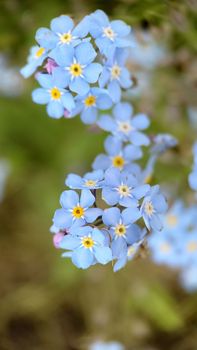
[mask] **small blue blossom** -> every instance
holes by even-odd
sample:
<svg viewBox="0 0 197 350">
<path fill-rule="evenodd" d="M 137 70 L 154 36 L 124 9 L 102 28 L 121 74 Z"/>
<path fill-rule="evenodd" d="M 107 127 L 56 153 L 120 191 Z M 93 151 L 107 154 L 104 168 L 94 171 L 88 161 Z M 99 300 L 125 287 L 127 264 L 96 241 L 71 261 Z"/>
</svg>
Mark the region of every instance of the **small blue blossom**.
<svg viewBox="0 0 197 350">
<path fill-rule="evenodd" d="M 102 70 L 101 64 L 93 62 L 97 55 L 91 43 L 87 42 L 83 42 L 74 48 L 70 46 L 62 46 L 50 54 L 50 57 L 54 59 L 57 64 L 61 67 L 60 70 L 62 75 L 66 80 L 69 86 L 70 90 L 80 95 L 86 95 L 90 89 L 90 85 L 88 84 L 93 84 L 97 82 L 100 74 Z"/>
<path fill-rule="evenodd" d="M 88 34 L 89 28 L 89 23 L 86 16 L 74 29 L 74 23 L 70 16 L 62 15 L 53 19 L 50 25 L 51 30 L 47 28 L 39 28 L 36 33 L 36 41 L 42 46 L 47 49 L 52 49 L 57 48 L 61 46 L 75 46 L 80 43 L 82 38 L 83 38 Z"/>
<path fill-rule="evenodd" d="M 98 122 L 99 127 L 105 130 L 111 132 L 115 136 L 119 138 L 124 141 L 129 141 L 135 145 L 140 146 L 145 145 L 145 146 L 149 145 L 150 141 L 148 137 L 140 131 L 146 129 L 149 125 L 149 120 L 147 116 L 143 114 L 139 114 L 135 116 L 132 116 L 132 110 L 133 112 L 132 106 L 128 103 L 118 103 L 113 110 L 113 114 L 114 118 L 108 115 L 103 115 Z"/>
<path fill-rule="evenodd" d="M 105 178 L 103 184 L 102 194 L 102 198 L 105 200 L 108 205 L 113 205 L 118 204 L 125 207 L 137 207 L 139 204 L 139 200 L 149 191 L 150 187 L 149 184 L 139 185 L 138 181 L 136 177 L 129 173 L 124 171 L 120 172 L 120 170 L 116 168 L 109 168 L 105 173 Z"/>
<path fill-rule="evenodd" d="M 95 40 L 95 42 L 99 49 L 101 53 L 107 56 L 112 53 L 118 47 L 127 47 L 131 46 L 131 39 L 130 42 L 127 38 L 131 30 L 130 26 L 126 25 L 123 21 L 119 20 L 114 20 L 110 22 L 107 15 L 101 10 L 97 10 L 89 16 L 90 23 L 90 27 L 89 31 Z"/>
<path fill-rule="evenodd" d="M 107 84 L 107 88 L 112 99 L 115 103 L 119 102 L 121 97 L 121 88 L 127 89 L 131 87 L 132 83 L 128 69 L 125 68 L 125 62 L 127 58 L 128 54 L 128 52 L 124 49 L 116 49 L 114 55 L 110 56 L 105 63 L 101 74 L 99 78 L 99 86 L 102 88 L 106 86 Z"/>
<path fill-rule="evenodd" d="M 61 248 L 72 251 L 71 256 L 72 261 L 74 265 L 75 265 L 79 268 L 86 269 L 95 263 L 106 264 L 112 260 L 112 253 L 110 247 L 106 246 L 106 242 L 104 234 L 98 229 L 87 226 L 83 227 L 76 228 L 76 235 L 67 235 L 61 240 L 60 245 Z"/>
<path fill-rule="evenodd" d="M 67 178 L 66 179 L 66 185 L 72 189 L 88 189 L 92 190 L 97 189 L 102 187 L 102 182 L 104 175 L 102 170 L 95 170 L 95 171 L 87 173 L 82 177 L 76 174 L 69 174 Z"/>
<path fill-rule="evenodd" d="M 118 258 L 123 254 L 127 254 L 127 244 L 131 245 L 141 240 L 141 231 L 138 226 L 134 224 L 141 216 L 140 211 L 136 208 L 129 208 L 125 209 L 121 212 L 119 208 L 114 207 L 114 208 L 105 209 L 102 216 L 103 222 L 109 229 L 109 232 L 111 236 L 112 241 L 111 246 L 114 260 Z"/>
<path fill-rule="evenodd" d="M 24 78 L 27 78 L 33 74 L 39 66 L 41 66 L 44 61 L 47 57 L 48 53 L 46 49 L 42 47 L 36 46 L 34 46 L 30 49 L 30 53 L 27 59 L 27 63 L 20 71 Z"/>
<path fill-rule="evenodd" d="M 76 108 L 72 111 L 71 116 L 76 116 L 74 115 L 80 114 L 81 119 L 83 123 L 87 124 L 91 124 L 96 122 L 98 115 L 99 110 L 106 110 L 112 107 L 112 101 L 107 90 L 95 87 L 95 88 L 90 89 L 89 92 L 82 96 L 77 96 L 75 102 L 76 100 Z"/>
<path fill-rule="evenodd" d="M 147 228 L 150 230 L 151 228 L 155 230 L 160 231 L 161 230 L 163 225 L 162 224 L 161 220 L 160 215 L 165 213 L 167 209 L 167 205 L 166 201 L 164 197 L 160 192 L 159 187 L 157 184 L 155 187 L 154 185 L 146 195 L 141 206 L 140 210 Z"/>
<path fill-rule="evenodd" d="M 42 88 L 38 88 L 34 90 L 32 94 L 32 98 L 35 103 L 42 104 L 47 104 L 47 111 L 49 116 L 53 118 L 61 118 L 64 114 L 64 110 L 66 109 L 70 111 L 75 107 L 74 99 L 70 92 L 65 89 L 66 85 L 65 79 L 59 72 L 58 68 L 55 68 L 51 75 L 47 74 L 41 74 L 41 73 L 37 75 L 37 79 L 40 84 Z"/>
<path fill-rule="evenodd" d="M 61 229 L 65 229 L 69 228 L 73 225 L 76 226 L 80 226 L 86 223 L 91 223 L 96 220 L 98 216 L 102 215 L 102 210 L 98 208 L 91 208 L 95 201 L 95 197 L 90 190 L 82 190 L 80 198 L 77 192 L 70 190 L 63 192 L 60 198 L 60 203 L 63 208 L 56 210 L 53 220 L 55 226 Z"/>
<path fill-rule="evenodd" d="M 108 136 L 105 141 L 104 144 L 105 149 L 107 154 L 102 154 L 98 155 L 94 161 L 92 166 L 94 170 L 96 170 L 100 169 L 105 170 L 110 167 L 114 167 L 119 169 L 121 170 L 123 169 L 132 171 L 133 168 L 132 163 L 134 160 L 139 159 L 142 157 L 142 153 L 141 148 L 130 144 L 124 147 L 123 146 L 121 141 L 116 138 L 112 136 Z M 134 168 L 135 170 L 135 166 L 134 164 Z"/>
</svg>

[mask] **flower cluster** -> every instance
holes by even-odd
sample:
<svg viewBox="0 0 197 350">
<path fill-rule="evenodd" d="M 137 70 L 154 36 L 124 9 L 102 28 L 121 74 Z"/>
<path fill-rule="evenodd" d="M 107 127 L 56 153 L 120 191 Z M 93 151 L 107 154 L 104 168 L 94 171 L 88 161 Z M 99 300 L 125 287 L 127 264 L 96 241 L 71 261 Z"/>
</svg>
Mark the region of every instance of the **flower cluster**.
<svg viewBox="0 0 197 350">
<path fill-rule="evenodd" d="M 61 256 L 70 258 L 77 267 L 85 269 L 97 263 L 104 264 L 112 261 L 114 271 L 118 270 L 134 257 L 145 240 L 148 231 L 155 230 L 159 231 L 163 228 L 160 217 L 168 208 L 164 197 L 161 193 L 158 185 L 151 186 L 145 182 L 144 171 L 135 161 L 141 158 L 143 154 L 140 144 L 150 144 L 149 138 L 136 128 L 143 129 L 150 124 L 146 115 L 139 115 L 131 118 L 131 105 L 124 103 L 116 105 L 115 111 L 122 110 L 122 118 L 106 116 L 101 117 L 101 124 L 111 126 L 111 135 L 107 136 L 104 144 L 106 153 L 98 155 L 92 165 L 93 171 L 86 174 L 82 177 L 76 174 L 68 174 L 65 183 L 69 190 L 64 191 L 60 198 L 61 208 L 56 210 L 53 220 L 54 245 L 67 251 Z M 155 157 L 162 153 L 160 149 L 154 153 Z M 157 142 L 151 147 L 155 149 Z M 165 136 L 162 149 L 166 141 Z"/>
<path fill-rule="evenodd" d="M 106 14 L 102 10 L 98 10 L 87 16 L 79 23 L 75 26 L 73 21 L 69 16 L 63 15 L 56 18 L 51 21 L 50 28 L 41 28 L 37 30 L 35 37 L 38 45 L 31 48 L 27 65 L 21 69 L 21 73 L 24 77 L 28 77 L 35 72 L 39 67 L 39 72 L 36 73 L 36 78 L 41 87 L 33 91 L 32 98 L 35 103 L 47 105 L 47 112 L 49 116 L 53 118 L 67 117 L 73 117 L 80 113 L 83 122 L 89 124 L 93 123 L 97 120 L 98 110 L 108 110 L 113 104 L 120 101 L 122 89 L 127 89 L 132 85 L 129 72 L 125 65 L 127 57 L 127 50 L 132 41 L 127 38 L 132 29 L 121 20 L 114 20 L 110 22 Z"/>
<path fill-rule="evenodd" d="M 132 41 L 128 40 L 131 28 L 121 20 L 114 20 L 110 22 L 106 14 L 100 9 L 87 16 L 75 27 L 72 18 L 64 15 L 51 20 L 50 28 L 40 28 L 35 35 L 38 46 L 32 48 L 27 65 L 20 71 L 26 78 L 39 68 L 36 78 L 41 87 L 34 90 L 32 96 L 34 102 L 47 105 L 47 112 L 50 117 L 57 118 L 63 117 L 71 118 L 79 114 L 83 122 L 87 124 L 96 123 L 98 127 L 110 133 L 104 143 L 105 153 L 97 155 L 92 165 L 92 171 L 82 176 L 75 174 L 69 174 L 65 181 L 67 188 L 60 197 L 61 208 L 56 210 L 53 220 L 54 245 L 66 251 L 61 255 L 70 259 L 79 268 L 85 269 L 97 263 L 104 264 L 112 262 L 114 271 L 120 270 L 137 253 L 144 241 L 148 232 L 152 230 L 160 231 L 163 227 L 160 217 L 167 209 L 167 205 L 158 185 L 150 186 L 147 181 L 153 171 L 154 165 L 158 156 L 170 147 L 174 147 L 177 141 L 169 135 L 158 135 L 151 140 L 145 133 L 149 125 L 149 118 L 144 114 L 134 114 L 132 106 L 127 102 L 122 102 L 122 89 L 128 90 L 132 84 L 130 74 L 125 65 L 127 58 L 127 50 L 131 45 Z M 145 170 L 136 162 L 143 157 L 143 147 L 150 147 L 150 156 Z"/>
<path fill-rule="evenodd" d="M 158 234 L 155 230 L 149 237 L 148 242 L 152 255 L 151 256 L 154 262 L 158 264 L 163 264 L 173 268 L 180 269 L 181 271 L 181 279 L 185 288 L 189 290 L 197 289 L 197 225 L 196 220 L 197 206 L 195 205 L 186 208 L 182 201 L 176 201 L 174 204 L 163 218 L 163 222 L 164 228 L 162 232 Z"/>
</svg>

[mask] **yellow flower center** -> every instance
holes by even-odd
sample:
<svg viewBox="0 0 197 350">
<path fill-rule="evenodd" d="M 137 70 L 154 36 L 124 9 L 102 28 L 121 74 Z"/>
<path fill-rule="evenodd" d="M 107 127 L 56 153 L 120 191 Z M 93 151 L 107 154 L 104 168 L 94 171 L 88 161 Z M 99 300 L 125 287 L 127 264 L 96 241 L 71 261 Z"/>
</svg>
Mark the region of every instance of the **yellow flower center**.
<svg viewBox="0 0 197 350">
<path fill-rule="evenodd" d="M 115 64 L 111 69 L 111 75 L 112 79 L 118 79 L 120 75 L 121 71 L 121 68 L 117 65 Z"/>
<path fill-rule="evenodd" d="M 74 207 L 72 211 L 72 215 L 76 218 L 78 219 L 82 217 L 83 217 L 84 213 L 84 209 L 82 207 L 78 206 L 76 207 Z"/>
<path fill-rule="evenodd" d="M 86 248 L 90 248 L 89 249 L 93 247 L 94 246 L 94 242 L 92 238 L 90 237 L 83 237 L 82 241 L 82 245 Z"/>
<path fill-rule="evenodd" d="M 82 73 L 82 69 L 81 65 L 77 63 L 73 63 L 70 67 L 69 69 L 72 76 L 77 77 L 81 75 Z"/>
<path fill-rule="evenodd" d="M 38 58 L 42 56 L 45 51 L 46 50 L 42 47 L 40 47 L 35 54 L 35 57 Z"/>
<path fill-rule="evenodd" d="M 85 182 L 85 186 L 90 187 L 95 186 L 96 185 L 96 181 L 92 180 L 88 180 Z"/>
<path fill-rule="evenodd" d="M 121 224 L 120 224 L 116 226 L 115 229 L 115 233 L 116 235 L 122 237 L 120 236 L 124 236 L 126 232 L 126 228 L 125 225 Z"/>
<path fill-rule="evenodd" d="M 168 225 L 172 227 L 176 226 L 178 222 L 178 220 L 177 216 L 173 215 L 174 214 L 171 214 L 167 215 L 167 216 L 166 220 Z"/>
<path fill-rule="evenodd" d="M 89 95 L 84 101 L 84 103 L 86 107 L 90 107 L 94 105 L 95 105 L 96 99 L 96 97 L 92 95 Z"/>
<path fill-rule="evenodd" d="M 61 96 L 61 91 L 57 88 L 55 87 L 50 90 L 51 98 L 54 100 L 59 100 Z"/>
<path fill-rule="evenodd" d="M 151 216 L 154 212 L 154 208 L 151 201 L 149 201 L 145 203 L 145 211 L 148 216 Z"/>
<path fill-rule="evenodd" d="M 126 134 L 128 134 L 132 129 L 132 127 L 130 123 L 128 122 L 119 122 L 118 125 L 118 130 Z"/>
<path fill-rule="evenodd" d="M 116 34 L 115 33 L 112 29 L 111 27 L 105 27 L 104 29 L 103 27 L 103 32 L 104 36 L 105 36 L 111 40 L 113 41 L 115 37 Z"/>
<path fill-rule="evenodd" d="M 118 187 L 118 191 L 120 195 L 125 197 L 129 195 L 130 194 L 130 190 L 128 186 L 126 185 L 121 185 Z"/>
<path fill-rule="evenodd" d="M 72 41 L 72 35 L 69 31 L 68 33 L 65 33 L 60 36 L 60 40 L 64 45 L 65 43 L 68 44 Z"/>
<path fill-rule="evenodd" d="M 196 252 L 197 250 L 197 242 L 195 241 L 191 241 L 193 242 L 189 242 L 187 246 L 187 251 L 191 253 Z"/>
<path fill-rule="evenodd" d="M 118 155 L 112 158 L 112 162 L 113 166 L 122 169 L 125 163 L 125 162 L 124 158 L 121 156 Z"/>
<path fill-rule="evenodd" d="M 171 248 L 170 244 L 169 244 L 165 242 L 161 244 L 160 247 L 160 251 L 164 253 L 169 253 L 171 249 Z"/>
</svg>

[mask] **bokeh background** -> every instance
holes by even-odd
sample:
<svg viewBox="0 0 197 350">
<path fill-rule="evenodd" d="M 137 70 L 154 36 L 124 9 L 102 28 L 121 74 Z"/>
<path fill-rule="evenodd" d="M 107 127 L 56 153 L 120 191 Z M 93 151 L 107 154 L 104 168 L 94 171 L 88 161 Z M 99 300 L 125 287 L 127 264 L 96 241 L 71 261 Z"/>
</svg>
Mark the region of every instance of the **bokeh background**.
<svg viewBox="0 0 197 350">
<path fill-rule="evenodd" d="M 152 265 L 146 251 L 142 258 L 130 263 L 121 271 L 115 274 L 110 267 L 93 267 L 87 271 L 80 271 L 67 260 L 61 259 L 60 252 L 53 247 L 51 235 L 49 229 L 54 211 L 59 205 L 59 196 L 64 188 L 64 180 L 67 172 L 77 172 L 81 174 L 88 171 L 95 156 L 103 150 L 104 133 L 83 125 L 78 117 L 71 120 L 53 120 L 48 117 L 43 106 L 32 104 L 31 91 L 37 85 L 33 78 L 24 81 L 18 71 L 25 63 L 29 48 L 33 45 L 36 28 L 49 25 L 51 19 L 62 14 L 69 14 L 77 20 L 98 8 L 102 9 L 113 18 L 123 19 L 133 27 L 139 43 L 131 56 L 129 65 L 133 78 L 133 88 L 128 98 L 137 110 L 150 114 L 152 124 L 149 133 L 170 132 L 179 139 L 180 145 L 173 151 L 169 152 L 160 159 L 152 181 L 160 183 L 174 198 L 181 197 L 188 203 L 192 203 L 193 198 L 186 181 L 192 162 L 191 146 L 197 135 L 197 115 L 195 89 L 197 85 L 196 41 L 197 5 L 196 0 L 143 0 L 55 0 L 51 1 L 23 0 L 0 0 L 0 180 L 1 186 L 0 199 L 0 350 L 35 350 L 73 350 L 88 349 L 89 345 L 99 339 L 104 341 L 115 340 L 121 342 L 127 350 L 197 350 L 197 293 L 189 294 L 179 286 L 177 272 Z"/>
</svg>

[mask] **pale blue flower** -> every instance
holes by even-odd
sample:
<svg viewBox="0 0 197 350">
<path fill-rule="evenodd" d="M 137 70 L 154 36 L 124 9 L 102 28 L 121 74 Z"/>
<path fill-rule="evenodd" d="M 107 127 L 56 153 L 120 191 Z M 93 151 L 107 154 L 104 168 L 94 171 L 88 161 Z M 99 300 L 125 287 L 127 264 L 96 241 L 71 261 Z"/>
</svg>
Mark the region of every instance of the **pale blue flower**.
<svg viewBox="0 0 197 350">
<path fill-rule="evenodd" d="M 120 170 L 116 168 L 110 168 L 105 172 L 105 176 L 103 184 L 102 197 L 108 205 L 114 205 L 118 204 L 124 207 L 137 207 L 139 204 L 139 200 L 143 198 L 150 188 L 149 184 L 140 185 L 136 177 L 129 173 L 125 171 L 120 172 Z"/>
<path fill-rule="evenodd" d="M 61 240 L 60 245 L 61 248 L 72 251 L 71 256 L 72 261 L 74 265 L 75 265 L 79 268 L 86 269 L 95 263 L 99 263 L 104 265 L 112 260 L 112 253 L 110 247 L 106 246 L 106 242 L 104 234 L 97 228 L 93 228 L 88 226 L 76 228 L 75 235 L 67 235 Z"/>
<path fill-rule="evenodd" d="M 105 130 L 111 132 L 115 136 L 119 138 L 124 141 L 131 141 L 134 145 L 139 146 L 143 145 L 147 146 L 150 142 L 149 138 L 143 133 L 140 131 L 146 129 L 149 125 L 149 120 L 147 116 L 143 114 L 139 114 L 132 117 L 133 107 L 128 103 L 118 103 L 113 110 L 113 118 L 109 115 L 103 115 L 98 122 L 99 127 Z"/>
<path fill-rule="evenodd" d="M 30 50 L 30 53 L 27 59 L 27 63 L 20 71 L 24 78 L 27 78 L 33 74 L 39 66 L 41 66 L 45 59 L 47 58 L 48 52 L 44 47 L 37 46 L 33 46 Z"/>
<path fill-rule="evenodd" d="M 95 42 L 99 49 L 101 53 L 107 56 L 112 53 L 118 47 L 130 47 L 132 43 L 131 39 L 130 42 L 127 38 L 131 30 L 130 26 L 126 25 L 123 21 L 119 20 L 114 20 L 110 22 L 107 15 L 101 10 L 97 10 L 89 16 L 90 26 L 89 30 L 91 34 L 95 39 Z"/>
<path fill-rule="evenodd" d="M 90 85 L 88 84 L 93 84 L 97 82 L 100 74 L 102 70 L 101 64 L 93 62 L 97 55 L 91 43 L 87 42 L 83 42 L 74 48 L 71 46 L 61 46 L 56 50 L 50 54 L 50 57 L 54 59 L 57 64 L 61 67 L 60 70 L 62 75 L 65 79 L 68 85 L 70 90 L 82 96 L 88 93 L 90 89 Z"/>
<path fill-rule="evenodd" d="M 74 99 L 70 92 L 64 88 L 67 86 L 67 83 L 64 76 L 61 75 L 58 68 L 55 68 L 51 75 L 47 74 L 41 74 L 41 73 L 37 75 L 37 79 L 42 88 L 38 88 L 34 90 L 32 94 L 32 98 L 35 103 L 42 104 L 47 104 L 47 112 L 49 116 L 56 119 L 62 117 L 65 109 L 71 111 L 75 106 Z"/>
<path fill-rule="evenodd" d="M 101 154 L 97 156 L 92 165 L 93 169 L 96 170 L 100 169 L 105 170 L 110 167 L 114 167 L 119 169 L 121 170 L 123 169 L 132 171 L 133 167 L 135 172 L 135 164 L 132 164 L 133 161 L 141 158 L 142 157 L 142 153 L 141 148 L 130 144 L 124 147 L 123 148 L 122 142 L 118 139 L 112 136 L 108 136 L 105 141 L 104 144 L 105 150 L 107 154 Z"/>
<path fill-rule="evenodd" d="M 95 221 L 97 217 L 102 215 L 102 210 L 98 208 L 92 208 L 92 206 L 95 202 L 95 198 L 93 194 L 92 194 L 90 190 L 81 190 L 81 196 L 79 197 L 78 193 L 72 190 L 67 190 L 69 191 L 64 191 L 61 195 L 60 199 L 60 203 L 63 208 L 56 210 L 53 220 L 55 226 L 61 229 L 65 229 L 69 228 L 73 225 L 76 226 L 80 226 L 86 223 L 91 223 Z"/>
<path fill-rule="evenodd" d="M 87 173 L 82 177 L 76 174 L 69 174 L 65 181 L 66 185 L 72 189 L 91 189 L 89 190 L 97 189 L 102 187 L 102 182 L 104 175 L 103 171 L 101 170 L 95 170 L 95 171 Z"/>
</svg>

